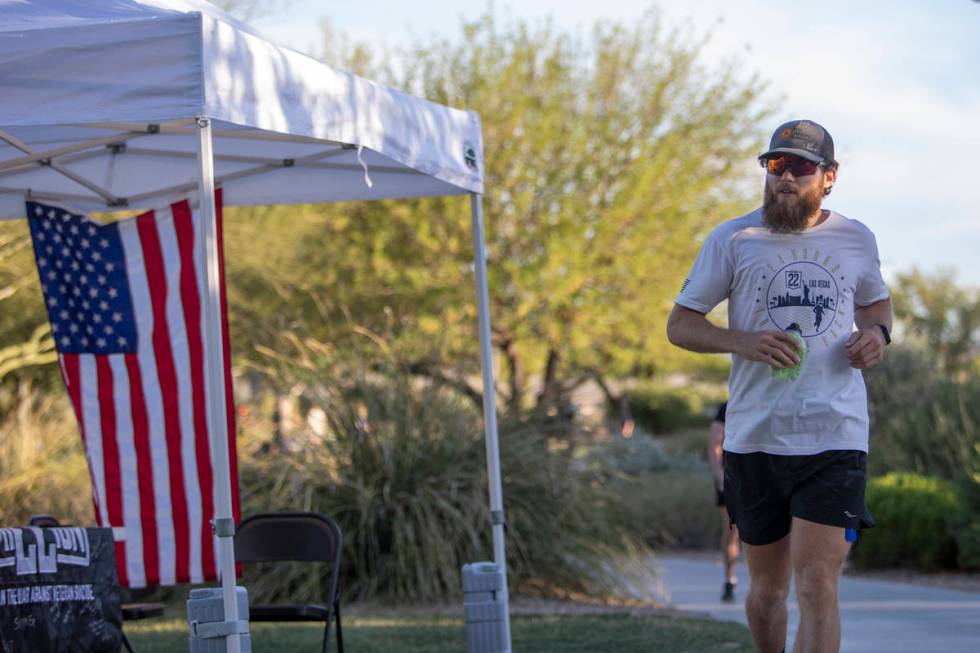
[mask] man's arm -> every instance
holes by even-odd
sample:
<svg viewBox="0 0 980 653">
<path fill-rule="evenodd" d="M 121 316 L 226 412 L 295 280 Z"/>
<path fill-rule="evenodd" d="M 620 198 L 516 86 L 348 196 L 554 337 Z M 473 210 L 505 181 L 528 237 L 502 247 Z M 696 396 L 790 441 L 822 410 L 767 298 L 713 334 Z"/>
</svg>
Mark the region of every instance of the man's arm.
<svg viewBox="0 0 980 653">
<path fill-rule="evenodd" d="M 791 367 L 799 362 L 799 358 L 796 340 L 788 333 L 779 330 L 761 331 L 738 331 L 719 327 L 711 324 L 703 314 L 676 303 L 668 319 L 667 330 L 668 339 L 671 343 L 682 348 L 699 353 L 733 353 L 748 360 L 765 363 L 775 368 Z"/>
<path fill-rule="evenodd" d="M 847 355 L 851 366 L 858 369 L 872 368 L 883 360 L 886 342 L 883 333 L 878 325 L 884 325 L 890 332 L 892 328 L 892 305 L 890 297 L 866 306 L 857 306 L 854 311 L 855 321 L 858 330 L 851 334 L 846 346 Z"/>
</svg>

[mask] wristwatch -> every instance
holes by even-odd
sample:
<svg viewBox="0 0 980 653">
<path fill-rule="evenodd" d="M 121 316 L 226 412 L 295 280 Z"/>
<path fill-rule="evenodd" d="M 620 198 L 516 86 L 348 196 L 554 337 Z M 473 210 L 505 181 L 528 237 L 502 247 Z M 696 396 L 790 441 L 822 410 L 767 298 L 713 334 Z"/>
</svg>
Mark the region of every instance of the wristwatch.
<svg viewBox="0 0 980 653">
<path fill-rule="evenodd" d="M 891 343 L 891 339 L 890 335 L 889 330 L 884 324 L 876 324 L 880 328 L 885 340 L 885 344 L 886 346 Z"/>
</svg>

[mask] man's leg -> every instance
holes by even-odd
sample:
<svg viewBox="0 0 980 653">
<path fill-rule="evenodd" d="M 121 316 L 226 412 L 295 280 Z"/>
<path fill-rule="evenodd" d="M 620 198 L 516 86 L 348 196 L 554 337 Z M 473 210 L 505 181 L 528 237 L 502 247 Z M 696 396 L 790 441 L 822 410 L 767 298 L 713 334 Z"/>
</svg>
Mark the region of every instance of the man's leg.
<svg viewBox="0 0 980 653">
<path fill-rule="evenodd" d="M 731 582 L 735 582 L 736 577 L 735 572 L 735 567 L 739 554 L 739 539 L 737 527 L 733 525 L 726 530 L 727 540 L 724 550 L 725 560 L 725 570 L 727 579 Z"/>
<path fill-rule="evenodd" d="M 800 612 L 800 623 L 793 649 L 793 653 L 838 653 L 840 646 L 840 619 L 838 603 L 838 578 L 850 545 L 845 539 L 843 528 L 824 525 L 794 517 L 790 536 L 792 563 Z"/>
<path fill-rule="evenodd" d="M 735 559 L 732 555 L 732 540 L 735 539 L 737 547 L 737 530 L 731 522 L 726 508 L 722 504 L 720 511 L 722 526 L 719 546 L 723 557 L 723 591 L 721 600 L 727 602 L 734 602 L 735 581 L 734 568 Z M 737 548 L 735 556 L 737 558 Z"/>
<path fill-rule="evenodd" d="M 785 648 L 787 632 L 787 610 L 786 601 L 789 592 L 792 569 L 791 564 L 791 534 L 773 543 L 766 545 L 751 545 L 743 542 L 744 553 L 750 576 L 750 585 L 746 603 L 746 612 L 753 640 L 759 653 L 781 653 Z"/>
</svg>

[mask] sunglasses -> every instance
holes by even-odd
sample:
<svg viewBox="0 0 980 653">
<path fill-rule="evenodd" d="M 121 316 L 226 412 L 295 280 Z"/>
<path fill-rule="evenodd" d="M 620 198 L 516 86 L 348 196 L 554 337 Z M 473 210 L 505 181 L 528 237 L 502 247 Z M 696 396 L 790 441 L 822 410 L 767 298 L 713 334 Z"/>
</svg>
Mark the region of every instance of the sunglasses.
<svg viewBox="0 0 980 653">
<path fill-rule="evenodd" d="M 799 157 L 791 155 L 783 155 L 775 157 L 760 159 L 760 165 L 765 168 L 769 174 L 780 176 L 788 169 L 794 177 L 802 177 L 815 174 L 820 165 L 812 161 Z"/>
</svg>

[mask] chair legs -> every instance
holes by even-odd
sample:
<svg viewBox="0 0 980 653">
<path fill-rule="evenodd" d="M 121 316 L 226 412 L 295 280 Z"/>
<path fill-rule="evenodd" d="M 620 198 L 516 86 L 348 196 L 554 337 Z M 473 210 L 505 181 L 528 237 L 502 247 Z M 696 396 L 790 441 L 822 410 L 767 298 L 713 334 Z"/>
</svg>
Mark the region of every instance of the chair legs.
<svg viewBox="0 0 980 653">
<path fill-rule="evenodd" d="M 122 643 L 128 653 L 135 653 L 134 650 L 125 633 L 123 631 L 122 636 Z"/>
<path fill-rule="evenodd" d="M 334 612 L 336 620 L 336 625 L 338 648 L 338 653 L 343 653 L 343 645 L 341 621 L 340 608 L 340 602 L 338 599 L 334 606 Z"/>
<path fill-rule="evenodd" d="M 331 618 L 327 620 L 324 630 L 322 649 L 323 653 L 328 653 L 329 649 L 329 635 L 331 627 L 331 621 L 336 620 L 336 627 L 337 649 L 338 653 L 343 653 L 344 650 L 343 645 L 340 609 L 340 603 L 339 600 L 334 603 Z"/>
</svg>

